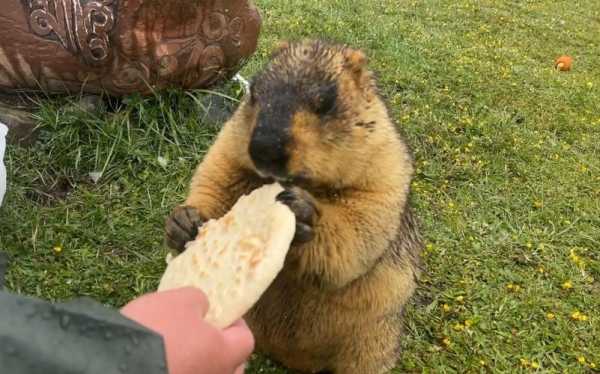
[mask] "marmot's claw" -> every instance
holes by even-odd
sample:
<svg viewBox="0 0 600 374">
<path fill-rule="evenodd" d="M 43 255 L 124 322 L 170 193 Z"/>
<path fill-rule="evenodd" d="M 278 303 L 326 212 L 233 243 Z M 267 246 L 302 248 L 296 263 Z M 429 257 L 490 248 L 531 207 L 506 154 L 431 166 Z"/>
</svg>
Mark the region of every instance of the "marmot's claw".
<svg viewBox="0 0 600 374">
<path fill-rule="evenodd" d="M 198 233 L 198 229 L 204 222 L 200 216 L 196 208 L 188 206 L 179 206 L 175 208 L 167 219 L 165 225 L 165 233 L 167 246 L 180 252 L 183 252 L 186 243 L 195 239 Z"/>
<path fill-rule="evenodd" d="M 304 243 L 310 241 L 314 236 L 314 231 L 312 227 L 303 223 L 297 223 L 296 225 L 296 229 L 294 237 L 294 243 Z"/>
<path fill-rule="evenodd" d="M 277 196 L 277 200 L 288 206 L 296 216 L 296 229 L 293 244 L 304 243 L 311 240 L 314 236 L 314 232 L 313 228 L 317 218 L 316 200 L 306 191 L 298 187 L 288 187 Z"/>
</svg>

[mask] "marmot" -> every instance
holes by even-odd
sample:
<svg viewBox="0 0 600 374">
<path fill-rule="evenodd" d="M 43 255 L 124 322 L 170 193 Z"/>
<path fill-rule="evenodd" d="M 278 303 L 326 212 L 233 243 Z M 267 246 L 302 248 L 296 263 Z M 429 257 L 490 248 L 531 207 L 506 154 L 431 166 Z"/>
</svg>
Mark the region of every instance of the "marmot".
<svg viewBox="0 0 600 374">
<path fill-rule="evenodd" d="M 255 337 L 257 349 L 290 368 L 303 372 L 332 372 L 338 374 L 365 374 L 385 372 L 393 368 L 399 356 L 403 309 L 416 288 L 420 265 L 421 238 L 409 206 L 410 185 L 414 167 L 411 152 L 390 118 L 386 105 L 378 93 L 373 75 L 367 68 L 365 53 L 347 46 L 313 40 L 284 43 L 274 53 L 268 66 L 252 80 L 250 92 L 223 128 L 193 176 L 188 197 L 183 205 L 176 207 L 166 222 L 166 236 L 169 247 L 182 250 L 186 242 L 193 239 L 204 220 L 221 217 L 229 210 L 239 197 L 264 184 L 279 181 L 286 189 L 277 198 L 289 206 L 297 218 L 296 234 L 282 271 L 245 318 Z"/>
</svg>

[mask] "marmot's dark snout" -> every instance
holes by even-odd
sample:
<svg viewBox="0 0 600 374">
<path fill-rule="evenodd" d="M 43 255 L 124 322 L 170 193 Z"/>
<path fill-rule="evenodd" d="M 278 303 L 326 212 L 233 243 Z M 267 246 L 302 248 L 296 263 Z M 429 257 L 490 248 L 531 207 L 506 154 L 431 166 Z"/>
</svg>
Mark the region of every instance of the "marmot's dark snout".
<svg viewBox="0 0 600 374">
<path fill-rule="evenodd" d="M 272 126 L 258 124 L 252 136 L 249 147 L 249 155 L 259 172 L 272 177 L 284 177 L 286 174 L 286 167 L 289 156 L 286 151 L 285 145 L 287 141 L 287 136 L 282 129 L 277 129 Z"/>
</svg>

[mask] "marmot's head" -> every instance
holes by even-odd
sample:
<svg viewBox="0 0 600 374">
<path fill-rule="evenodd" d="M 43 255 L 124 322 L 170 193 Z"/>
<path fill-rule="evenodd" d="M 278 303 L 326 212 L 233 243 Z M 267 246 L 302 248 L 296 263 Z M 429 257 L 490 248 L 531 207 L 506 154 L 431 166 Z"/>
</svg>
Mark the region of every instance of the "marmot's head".
<svg viewBox="0 0 600 374">
<path fill-rule="evenodd" d="M 345 46 L 327 44 L 320 41 L 304 41 L 290 44 L 284 42 L 277 50 L 268 66 L 252 80 L 251 93 L 245 104 L 251 125 L 249 136 L 248 152 L 254 168 L 259 175 L 285 181 L 302 181 L 317 185 L 342 185 L 363 174 L 365 168 L 373 166 L 369 157 L 377 147 L 378 127 L 390 125 L 385 108 L 378 98 L 371 74 L 366 68 L 366 59 L 363 53 Z"/>
</svg>

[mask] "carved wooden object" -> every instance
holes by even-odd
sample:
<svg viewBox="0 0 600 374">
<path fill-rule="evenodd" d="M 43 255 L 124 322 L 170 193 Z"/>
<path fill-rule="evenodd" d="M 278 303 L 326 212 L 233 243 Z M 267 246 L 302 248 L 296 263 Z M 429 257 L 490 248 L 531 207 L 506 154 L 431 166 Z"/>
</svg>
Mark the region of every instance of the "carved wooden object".
<svg viewBox="0 0 600 374">
<path fill-rule="evenodd" d="M 0 15 L 0 91 L 41 90 L 48 92 L 100 92 L 104 90 L 115 95 L 137 92 L 149 93 L 156 89 L 168 87 L 197 88 L 207 87 L 221 80 L 231 77 L 255 51 L 261 22 L 259 13 L 250 0 L 14 0 L 3 0 Z"/>
</svg>

